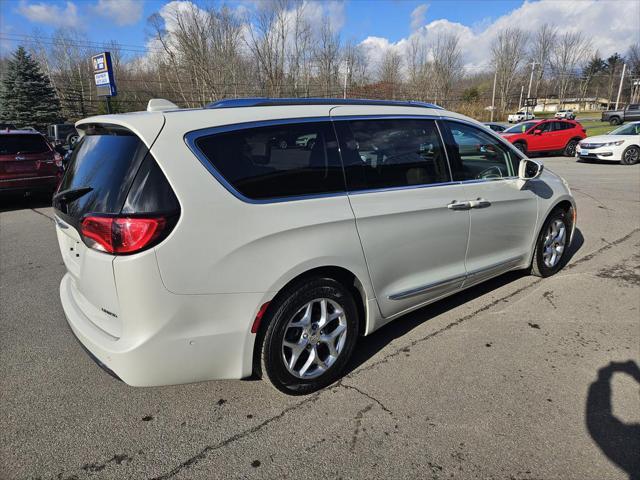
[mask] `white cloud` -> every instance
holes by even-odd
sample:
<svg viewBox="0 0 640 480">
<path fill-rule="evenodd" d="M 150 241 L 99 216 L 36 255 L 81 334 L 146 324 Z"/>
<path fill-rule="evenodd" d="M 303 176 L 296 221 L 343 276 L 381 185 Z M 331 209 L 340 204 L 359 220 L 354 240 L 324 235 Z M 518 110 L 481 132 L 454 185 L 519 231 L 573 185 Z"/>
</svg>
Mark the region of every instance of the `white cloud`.
<svg viewBox="0 0 640 480">
<path fill-rule="evenodd" d="M 640 2 L 633 0 L 600 1 L 596 0 L 571 1 L 563 0 L 541 0 L 539 1 L 526 1 L 519 7 L 492 21 L 485 19 L 479 24 L 469 26 L 443 19 L 435 20 L 414 31 L 408 37 L 395 42 L 379 37 L 369 37 L 360 43 L 369 53 L 371 62 L 375 64 L 384 54 L 387 49 L 396 49 L 402 52 L 407 48 L 409 41 L 417 37 L 421 41 L 427 42 L 439 32 L 452 32 L 460 34 L 460 44 L 465 65 L 469 68 L 483 69 L 489 67 L 491 43 L 501 29 L 508 27 L 518 27 L 533 34 L 542 24 L 547 23 L 557 26 L 561 32 L 581 32 L 591 40 L 593 46 L 605 57 L 615 52 L 624 53 L 632 42 L 640 42 L 640 31 L 637 20 L 640 16 Z M 414 25 L 413 13 L 410 24 Z"/>
<path fill-rule="evenodd" d="M 424 23 L 426 18 L 426 14 L 429 7 L 429 4 L 421 4 L 416 7 L 411 13 L 411 27 L 412 31 L 416 30 L 421 27 Z"/>
<path fill-rule="evenodd" d="M 132 25 L 136 23 L 141 19 L 143 11 L 143 0 L 98 0 L 98 2 L 94 9 L 98 14 L 112 20 L 119 26 Z"/>
<path fill-rule="evenodd" d="M 39 23 L 61 27 L 76 27 L 79 23 L 77 7 L 72 1 L 67 1 L 64 10 L 61 6 L 49 4 L 45 2 L 35 3 L 30 3 L 25 0 L 21 0 L 18 8 L 18 12 L 32 22 Z"/>
</svg>

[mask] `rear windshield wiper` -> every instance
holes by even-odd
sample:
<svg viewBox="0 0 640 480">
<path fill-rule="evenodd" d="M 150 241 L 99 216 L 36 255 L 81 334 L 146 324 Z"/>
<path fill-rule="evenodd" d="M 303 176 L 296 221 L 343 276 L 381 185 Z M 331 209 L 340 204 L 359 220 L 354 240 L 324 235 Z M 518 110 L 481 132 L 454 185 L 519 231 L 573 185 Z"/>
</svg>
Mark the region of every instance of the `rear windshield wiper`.
<svg viewBox="0 0 640 480">
<path fill-rule="evenodd" d="M 80 187 L 78 188 L 68 189 L 57 193 L 53 198 L 53 202 L 67 203 L 75 200 L 79 198 L 92 191 L 94 189 L 91 187 Z"/>
</svg>

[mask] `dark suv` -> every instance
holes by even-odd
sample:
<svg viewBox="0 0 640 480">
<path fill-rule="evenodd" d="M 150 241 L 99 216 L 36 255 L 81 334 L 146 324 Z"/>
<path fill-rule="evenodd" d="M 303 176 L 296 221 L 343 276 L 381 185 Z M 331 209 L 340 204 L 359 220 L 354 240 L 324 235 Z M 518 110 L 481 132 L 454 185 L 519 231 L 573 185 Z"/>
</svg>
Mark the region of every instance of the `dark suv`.
<svg viewBox="0 0 640 480">
<path fill-rule="evenodd" d="M 51 146 L 42 134 L 28 130 L 2 130 L 0 134 L 0 192 L 11 191 L 33 191 L 37 190 L 52 191 L 56 188 L 62 175 L 62 157 Z"/>
</svg>

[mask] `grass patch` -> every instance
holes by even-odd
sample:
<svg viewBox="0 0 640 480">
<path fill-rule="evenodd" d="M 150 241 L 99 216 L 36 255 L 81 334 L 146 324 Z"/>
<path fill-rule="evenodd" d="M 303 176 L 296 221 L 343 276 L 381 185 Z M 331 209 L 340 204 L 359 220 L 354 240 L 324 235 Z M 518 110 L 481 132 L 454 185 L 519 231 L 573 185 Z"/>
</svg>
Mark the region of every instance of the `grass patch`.
<svg viewBox="0 0 640 480">
<path fill-rule="evenodd" d="M 612 126 L 607 122 L 593 121 L 595 122 L 583 122 L 582 125 L 586 130 L 587 136 L 603 135 L 608 133 L 618 127 Z"/>
</svg>

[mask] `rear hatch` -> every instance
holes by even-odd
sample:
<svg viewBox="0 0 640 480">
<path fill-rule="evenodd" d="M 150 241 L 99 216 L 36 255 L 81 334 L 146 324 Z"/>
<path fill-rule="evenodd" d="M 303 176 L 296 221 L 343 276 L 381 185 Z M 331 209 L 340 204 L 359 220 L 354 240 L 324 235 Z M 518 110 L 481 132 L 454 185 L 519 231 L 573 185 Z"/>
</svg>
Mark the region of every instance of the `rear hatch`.
<svg viewBox="0 0 640 480">
<path fill-rule="evenodd" d="M 122 126 L 109 124 L 86 124 L 80 127 L 84 133 L 69 162 L 67 169 L 53 200 L 56 218 L 58 240 L 64 262 L 71 279 L 71 292 L 76 305 L 94 325 L 115 339 L 122 336 L 122 321 L 113 269 L 113 261 L 119 255 L 134 255 L 154 246 L 166 236 L 177 219 L 179 207 L 176 197 L 146 144 L 131 130 Z"/>
<path fill-rule="evenodd" d="M 56 163 L 56 155 L 42 135 L 34 133 L 9 133 L 0 135 L 0 178 L 5 181 L 39 177 L 55 177 L 58 173 L 59 167 Z"/>
</svg>

